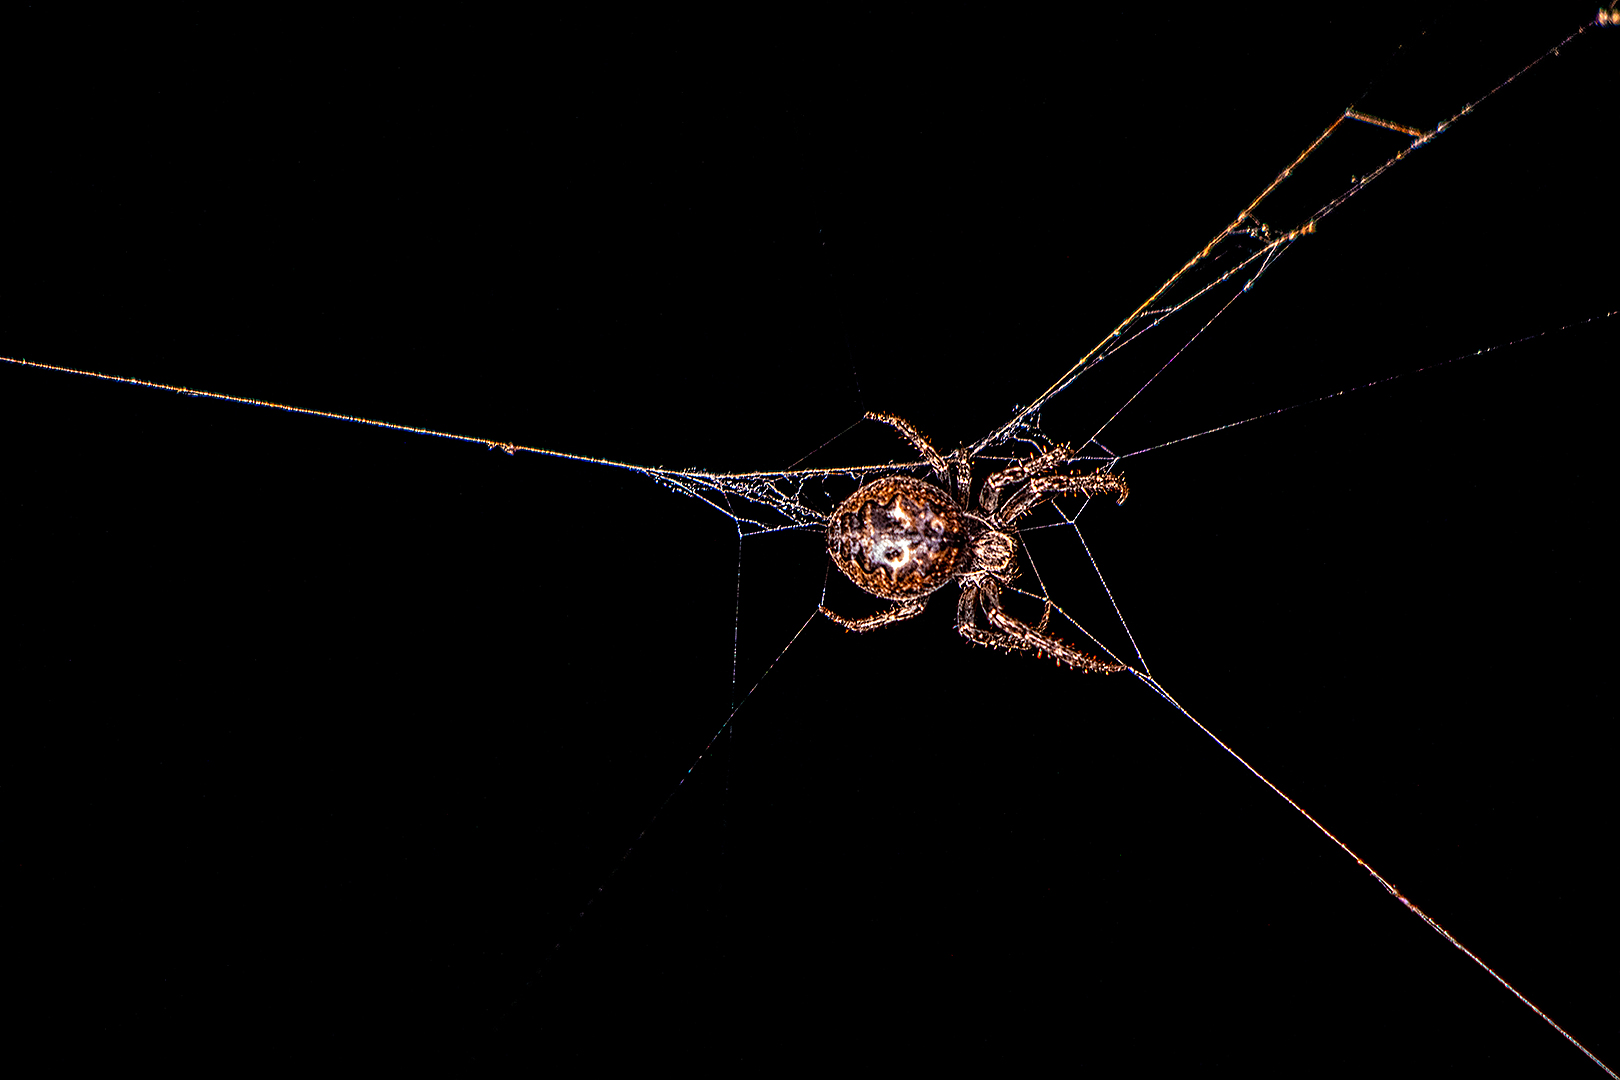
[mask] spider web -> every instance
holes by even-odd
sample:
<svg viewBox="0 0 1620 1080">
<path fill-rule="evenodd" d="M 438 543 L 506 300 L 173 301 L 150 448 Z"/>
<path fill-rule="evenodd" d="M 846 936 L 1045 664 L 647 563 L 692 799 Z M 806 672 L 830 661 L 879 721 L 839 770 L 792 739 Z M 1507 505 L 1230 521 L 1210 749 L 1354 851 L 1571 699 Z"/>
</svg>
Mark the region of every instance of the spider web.
<svg viewBox="0 0 1620 1080">
<path fill-rule="evenodd" d="M 159 385 L 235 386 L 239 377 L 263 400 L 333 401 L 348 416 L 424 417 L 421 427 L 519 438 L 585 450 L 550 456 L 536 492 L 513 501 L 509 464 L 500 452 L 442 467 L 402 434 L 400 480 L 378 460 L 374 432 L 317 435 L 318 417 L 298 429 L 320 469 L 350 480 L 319 506 L 338 519 L 351 499 L 391 526 L 362 530 L 339 561 L 354 578 L 412 534 L 390 583 L 348 611 L 367 612 L 363 634 L 347 635 L 399 654 L 405 675 L 355 659 L 354 646 L 326 617 L 302 629 L 303 656 L 349 656 L 355 714 L 399 715 L 420 707 L 384 687 L 454 670 L 457 686 L 501 686 L 525 703 L 482 718 L 446 693 L 434 724 L 402 733 L 393 721 L 353 758 L 355 776 L 379 772 L 374 747 L 389 746 L 385 775 L 414 760 L 448 759 L 431 782 L 367 802 L 413 807 L 427 790 L 453 790 L 479 808 L 440 839 L 382 844 L 479 896 L 401 925 L 404 938 L 446 921 L 468 930 L 485 951 L 450 966 L 482 988 L 466 998 L 509 997 L 647 821 L 674 773 L 748 694 L 736 747 L 717 743 L 659 818 L 571 942 L 547 986 L 562 987 L 567 1003 L 539 1022 L 544 1043 L 568 1034 L 556 1016 L 584 1017 L 584 1028 L 714 1031 L 721 1053 L 747 1043 L 749 1022 L 781 1030 L 781 1010 L 805 1009 L 797 972 L 817 970 L 816 946 L 852 966 L 843 993 L 876 1002 L 855 983 L 884 980 L 958 1018 L 946 1002 L 974 987 L 1047 985 L 1055 968 L 1073 992 L 1010 995 L 1027 1013 L 1022 1027 L 985 1023 L 986 1031 L 1021 1030 L 1036 1042 L 1072 1031 L 1074 1005 L 1142 1034 L 1192 1030 L 1211 1056 L 1272 1056 L 1298 1073 L 1289 1048 L 1378 1056 L 1368 1032 L 1432 1028 L 1439 1062 L 1468 1051 L 1490 1055 L 1496 1033 L 1526 1023 L 1522 1009 L 1470 971 L 1454 985 L 1411 974 L 1410 985 L 1448 987 L 1416 1019 L 1397 1001 L 1409 975 L 1433 952 L 1448 971 L 1455 957 L 1403 911 L 1361 941 L 1362 903 L 1396 910 L 1358 867 L 1329 850 L 1268 876 L 1281 854 L 1327 847 L 1263 791 L 1251 816 L 1227 765 L 1181 745 L 1163 711 L 1137 709 L 1142 688 L 1122 679 L 1086 679 L 968 648 L 951 633 L 949 611 L 857 640 L 809 623 L 825 580 L 817 525 L 865 477 L 910 464 L 904 446 L 871 424 L 849 428 L 863 407 L 887 408 L 913 420 L 942 448 L 978 447 L 985 463 L 1065 440 L 1085 468 L 1111 462 L 1133 480 L 1126 507 L 1045 509 L 1024 528 L 1022 618 L 1054 602 L 1053 626 L 1083 641 L 1081 626 L 1126 660 L 1137 655 L 1100 582 L 1107 581 L 1154 667 L 1200 697 L 1192 710 L 1263 753 L 1267 772 L 1501 968 L 1537 972 L 1536 956 L 1610 953 L 1571 865 L 1600 833 L 1571 808 L 1530 818 L 1532 799 L 1496 812 L 1476 786 L 1448 802 L 1447 774 L 1502 767 L 1483 745 L 1511 739 L 1518 726 L 1485 717 L 1524 717 L 1524 727 L 1553 722 L 1490 668 L 1545 662 L 1540 632 L 1559 639 L 1565 669 L 1597 670 L 1587 653 L 1517 595 L 1532 584 L 1580 597 L 1580 481 L 1551 456 L 1561 413 L 1578 433 L 1603 429 L 1602 416 L 1573 412 L 1562 375 L 1531 379 L 1539 364 L 1562 362 L 1530 344 L 1483 357 L 1490 375 L 1437 388 L 1402 380 L 1399 406 L 1302 409 L 1189 443 L 1174 440 L 1578 321 L 1604 283 L 1582 294 L 1567 265 L 1577 235 L 1598 231 L 1559 220 L 1560 206 L 1510 194 L 1519 161 L 1556 174 L 1560 155 L 1584 140 L 1545 117 L 1578 115 L 1575 93 L 1519 130 L 1501 121 L 1493 99 L 1393 174 L 1364 180 L 1411 140 L 1363 121 L 1345 122 L 1246 223 L 1115 335 L 1112 327 L 1330 122 L 1350 95 L 1303 94 L 1318 111 L 1283 123 L 1254 120 L 1261 97 L 1321 62 L 1224 37 L 1214 74 L 1238 108 L 1187 117 L 1185 83 L 1169 109 L 1084 136 L 1087 159 L 1108 167 L 1100 143 L 1129 159 L 1130 131 L 1174 147 L 1161 167 L 1193 178 L 1136 204 L 1133 229 L 1017 220 L 1133 251 L 1083 275 L 1034 251 L 1013 304 L 998 292 L 997 245 L 956 233 L 951 197 L 921 210 L 888 248 L 851 246 L 890 227 L 876 211 L 853 239 L 848 230 L 827 240 L 843 280 L 814 318 L 778 318 L 755 363 L 782 365 L 781 376 L 753 389 L 750 363 L 708 363 L 726 314 L 636 328 L 646 366 L 626 373 L 634 390 L 553 370 L 533 384 L 493 394 L 478 376 L 464 377 L 479 406 L 463 422 L 440 392 L 447 369 L 462 364 L 455 336 L 441 342 L 422 401 L 401 404 L 376 388 L 407 377 L 389 362 L 360 369 L 354 394 L 324 370 L 321 353 L 305 387 L 277 391 L 277 366 L 301 363 L 292 347 L 258 373 L 153 375 Z M 178 398 L 147 427 L 184 432 L 161 468 L 172 488 L 197 493 L 273 484 L 274 471 L 227 428 L 256 426 L 285 448 L 285 418 L 224 420 L 226 406 Z M 1508 279 L 1557 270 L 1568 304 L 1558 309 L 1530 303 L 1521 284 L 1503 294 L 1500 310 L 1528 311 L 1529 327 L 1494 320 L 1477 280 L 1448 289 L 1447 275 L 1463 276 L 1456 261 L 1439 263 L 1441 279 L 1401 278 L 1405 265 L 1479 232 L 1496 233 Z M 1432 103 L 1419 88 L 1357 101 L 1358 109 L 1427 132 L 1529 58 L 1522 39 L 1478 71 L 1443 61 Z M 221 638 L 263 649 L 263 639 L 191 583 L 235 575 L 163 562 L 159 547 L 123 557 L 171 567 L 159 577 L 201 611 Z M 600 499 L 634 511 L 639 527 L 592 534 L 610 574 L 558 537 L 559 508 Z M 1495 642 L 1494 664 L 1466 666 L 1458 655 L 1488 646 L 1467 633 L 1470 596 L 1441 582 L 1456 578 L 1502 583 L 1488 592 L 1521 632 Z M 892 700 L 895 672 L 949 678 L 959 717 L 840 708 L 847 700 Z M 691 274 L 686 252 L 713 239 L 697 214 L 688 232 L 677 200 L 657 204 L 680 227 L 639 237 L 655 264 L 634 271 L 664 281 Z M 1603 1003 L 1579 992 L 1566 967 L 1530 995 L 1582 1037 L 1601 1036 Z M 1044 208 L 1076 203 L 1075 217 L 1120 203 L 1076 193 L 1077 174 L 1035 149 L 1018 171 L 1055 180 L 1028 199 Z M 81 476 L 123 459 L 143 435 L 85 441 L 88 425 L 57 429 L 53 447 L 81 462 Z M 298 595 L 351 595 L 343 578 L 296 555 L 308 536 L 281 526 L 253 566 L 295 560 L 321 587 Z M 1505 783 L 1530 784 L 1567 739 L 1591 760 L 1594 744 L 1571 725 L 1521 748 Z M 1389 524 L 1456 516 L 1473 530 L 1430 528 L 1409 560 L 1434 567 L 1433 582 L 1378 555 L 1415 538 L 1384 535 Z M 1298 616 L 1314 592 L 1390 598 L 1358 631 L 1327 639 L 1324 627 L 1353 615 L 1354 605 L 1322 600 L 1323 616 Z M 1568 539 L 1570 559 L 1513 560 L 1540 532 L 1520 511 L 1533 482 L 1540 527 Z M 195 533 L 238 543 L 261 519 L 242 510 L 236 533 L 185 515 L 189 499 L 157 500 Z M 331 726 L 304 728 L 295 719 L 316 694 L 287 709 L 272 738 L 332 749 Z M 953 244 L 972 288 L 933 305 L 916 297 L 948 284 L 949 273 L 925 276 Z M 933 394 L 885 370 L 893 357 L 938 357 Z M 1265 1019 L 1247 1024 L 1195 988 L 1241 986 Z M 607 256 L 565 262 L 591 291 L 614 294 Z M 1477 164 L 1448 175 L 1453 200 L 1421 198 L 1425 171 L 1460 160 Z M 1072 142 L 1084 95 L 1037 133 L 1053 146 Z M 994 141 L 1014 108 L 993 109 L 977 147 L 990 160 L 1020 140 Z M 897 292 L 894 303 L 873 303 L 892 330 L 844 313 L 850 297 Z M 1377 222 L 1372 252 L 1339 276 L 1324 275 Z M 1073 361 L 1074 342 L 1102 340 L 1080 369 L 1014 409 Z M 989 329 L 952 345 L 951 302 Z M 557 404 L 539 417 L 489 410 L 492 398 Z M 554 916 L 534 914 L 551 878 L 572 882 Z M 1577 41 L 1557 60 L 1553 85 L 1564 84 L 1592 41 Z M 607 355 L 626 332 L 599 308 L 580 324 L 604 330 Z M 1438 338 L 1412 309 L 1432 311 L 1434 321 L 1470 324 L 1461 339 Z M 1525 1061 L 1544 1071 L 1563 1049 L 1529 1037 Z M 1495 923 L 1525 923 L 1517 908 L 1540 912 L 1524 942 L 1494 933 Z M 888 953 L 865 933 L 857 909 L 906 944 Z M 1389 329 L 1335 349 L 1345 323 L 1381 323 Z M 576 872 L 565 839 L 607 836 Z M 864 266 L 903 266 L 902 286 L 855 278 Z M 833 1011 L 815 1014 L 822 1030 L 857 1030 L 866 1021 Z M 1325 207 L 1332 215 L 1315 234 L 1274 242 Z M 101 500 L 156 531 L 139 498 Z M 893 252 L 949 232 L 949 242 L 899 262 Z M 449 798 L 411 823 L 438 838 L 435 813 L 456 813 Z M 832 329 L 800 353 L 790 341 L 813 322 Z M 1388 42 L 1353 63 L 1358 82 L 1378 67 Z M 234 464 L 222 475 L 189 473 L 199 455 Z M 527 641 L 548 641 L 560 665 L 540 668 Z M 1546 262 L 1527 238 L 1541 232 L 1563 241 Z M 636 292 L 638 309 L 680 308 L 654 291 Z M 827 445 L 795 466 L 762 473 L 746 466 L 793 461 L 808 447 Z M 1439 677 L 1414 688 L 1397 671 L 1479 673 Z M 1008 314 L 1049 312 L 1045 337 Z M 719 381 L 700 395 L 669 392 L 683 380 Z M 1431 877 L 1436 864 L 1460 868 L 1455 889 Z M 649 501 L 647 479 L 689 497 Z M 1493 207 L 1460 199 L 1474 184 L 1500 201 Z M 941 128 L 972 127 L 972 113 L 944 114 Z M 1540 941 L 1567 917 L 1582 934 Z M 643 464 L 672 458 L 710 463 L 706 469 Z M 1359 458 L 1355 468 L 1324 450 L 1342 444 Z M 1260 349 L 1298 357 L 1254 367 Z M 1497 508 L 1498 521 L 1470 513 L 1471 499 Z M 474 508 L 530 500 L 530 513 Z M 1289 321 L 1281 313 L 1308 307 L 1321 321 Z M 809 282 L 788 282 L 779 290 L 824 296 Z M 1344 1033 L 1320 1015 L 1359 1016 Z M 1191 128 L 1213 129 L 1210 142 L 1187 144 Z M 1585 338 L 1595 358 L 1605 355 L 1607 337 Z M 1455 607 L 1437 635 L 1418 631 Z M 655 557 L 673 545 L 679 573 Z M 1376 573 L 1352 572 L 1359 550 Z M 721 665 L 715 640 L 736 641 Z"/>
<path fill-rule="evenodd" d="M 1075 466 L 1115 468 L 1121 461 L 1283 412 L 1304 402 L 1117 454 L 1099 440 L 1111 425 L 1297 244 L 1311 238 L 1333 215 L 1407 159 L 1424 150 L 1500 92 L 1553 58 L 1588 30 L 1583 25 L 1510 76 L 1445 114 L 1403 122 L 1372 115 L 1354 102 L 1328 124 L 1234 218 L 1032 402 L 965 448 L 980 468 L 975 477 L 1015 459 L 1047 452 L 1056 442 L 1040 429 L 1043 409 L 1087 375 L 1161 328 L 1177 343 L 1162 361 L 1152 360 L 1147 378 L 1121 401 L 1117 391 L 1104 400 L 1119 400 L 1118 406 L 1074 452 Z M 873 476 L 903 468 L 925 476 L 927 463 L 896 461 L 833 467 L 798 467 L 775 471 L 724 472 L 646 467 L 598 458 L 576 458 L 642 474 L 669 489 L 701 501 L 733 521 L 740 539 L 788 530 L 822 530 L 832 507 Z M 1097 640 L 1059 606 L 1044 585 L 1037 590 L 1013 589 L 1039 601 L 1086 638 Z M 1083 547 L 1078 512 L 1057 507 L 1054 521 L 1026 527 L 1025 531 L 1059 527 L 1072 530 Z M 564 457 L 551 450 L 502 444 L 504 450 Z M 1331 187 L 1348 160 L 1355 170 L 1347 185 Z M 1337 389 L 1331 397 L 1375 385 L 1383 379 L 1362 386 Z M 1514 344 L 1506 341 L 1481 352 Z M 1133 646 L 1134 662 L 1143 661 Z"/>
<path fill-rule="evenodd" d="M 1110 429 L 1140 395 L 1150 393 L 1157 380 L 1297 245 L 1311 241 L 1328 220 L 1409 158 L 1427 149 L 1521 74 L 1500 83 L 1460 108 L 1392 121 L 1355 107 L 1338 117 L 1243 212 L 1043 393 L 984 435 L 964 442 L 989 466 L 1053 445 L 1042 423 L 1082 375 L 1105 385 L 1097 396 L 1114 410 L 1078 428 L 1067 416 L 1052 428 L 1092 436 L 1078 445 L 1075 462 L 1086 467 L 1125 465 L 1190 438 L 1250 422 L 1241 416 L 1211 427 L 1186 426 L 1171 437 L 1136 435 L 1140 441 L 1117 442 Z M 733 522 L 741 539 L 804 529 L 815 534 L 844 494 L 879 473 L 897 468 L 926 469 L 902 455 L 897 461 L 865 457 L 866 465 L 827 467 L 803 466 L 772 472 L 636 469 L 644 475 L 713 507 Z M 1099 620 L 1076 616 L 1054 597 L 1072 597 L 1074 585 L 1054 590 L 1041 572 L 1049 560 L 1030 558 L 1022 590 L 1028 619 L 1049 608 L 1063 625 L 1062 634 L 1098 644 L 1108 654 L 1148 669 L 1108 586 L 1109 578 L 1079 529 L 1081 509 L 1057 507 L 1023 530 L 1026 540 L 1049 529 L 1072 535 L 1086 564 L 1097 572 L 1090 589 L 1100 589 L 1115 620 L 1102 641 L 1091 635 Z M 750 666 L 768 673 L 799 644 L 804 626 L 777 630 L 772 640 L 787 642 L 781 653 Z M 1122 366 L 1161 337 L 1172 343 L 1108 384 L 1109 365 Z M 1267 480 L 1239 467 L 1217 482 L 1224 488 L 1251 482 L 1267 487 Z M 1378 882 L 1435 930 L 1440 928 L 1382 876 Z M 1390 374 L 1359 384 L 1339 384 L 1330 394 L 1372 390 Z M 1164 410 L 1138 431 L 1163 433 L 1170 410 Z M 1403 484 L 1399 469 L 1392 469 L 1375 488 Z M 1272 416 L 1305 402 L 1297 397 L 1259 415 Z M 746 681 L 737 687 L 737 699 L 753 692 Z M 1086 688 L 1067 700 L 1081 708 Z M 739 592 L 748 580 L 739 566 Z M 1338 179 L 1352 171 L 1347 185 Z"/>
</svg>

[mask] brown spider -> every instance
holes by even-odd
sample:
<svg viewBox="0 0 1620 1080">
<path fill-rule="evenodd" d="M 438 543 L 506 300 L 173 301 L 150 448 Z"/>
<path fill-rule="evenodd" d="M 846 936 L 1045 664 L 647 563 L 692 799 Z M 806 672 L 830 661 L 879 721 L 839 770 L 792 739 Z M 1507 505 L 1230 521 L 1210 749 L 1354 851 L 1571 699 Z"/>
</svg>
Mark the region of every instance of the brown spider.
<svg viewBox="0 0 1620 1080">
<path fill-rule="evenodd" d="M 1099 471 L 1085 475 L 1053 475 L 1070 459 L 1070 448 L 1062 444 L 1030 460 L 992 473 L 981 487 L 976 510 L 970 510 L 971 462 L 960 449 L 947 462 L 911 423 L 891 415 L 868 412 L 866 418 L 890 425 L 909 441 L 933 469 L 938 484 L 902 475 L 882 478 L 860 487 L 829 516 L 826 536 L 828 552 L 837 568 L 857 586 L 876 596 L 896 602 L 894 607 L 864 619 L 847 619 L 822 606 L 820 612 L 847 629 L 862 632 L 915 616 L 926 608 L 928 596 L 954 579 L 963 587 L 957 606 L 957 630 L 972 643 L 1011 650 L 1033 650 L 1088 673 L 1126 671 L 1126 665 L 1101 660 L 1045 633 L 1046 617 L 1035 628 L 1007 614 L 1001 606 L 1000 587 L 1014 579 L 1019 542 L 1015 522 L 1044 502 L 1062 495 L 1116 493 L 1121 504 L 1129 493 L 1124 478 Z M 980 610 L 992 629 L 981 628 L 976 621 Z"/>
</svg>

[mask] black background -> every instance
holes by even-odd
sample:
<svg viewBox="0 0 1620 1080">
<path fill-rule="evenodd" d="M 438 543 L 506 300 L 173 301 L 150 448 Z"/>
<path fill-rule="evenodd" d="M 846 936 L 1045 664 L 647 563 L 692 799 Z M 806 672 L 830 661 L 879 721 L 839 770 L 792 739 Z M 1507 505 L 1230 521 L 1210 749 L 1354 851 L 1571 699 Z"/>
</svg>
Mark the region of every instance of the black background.
<svg viewBox="0 0 1620 1080">
<path fill-rule="evenodd" d="M 188 1066 L 283 1056 L 355 1064 L 403 1058 L 460 1071 L 677 1063 L 1070 1061 L 1124 1072 L 1203 1066 L 1302 1076 L 1333 1068 L 1592 1075 L 1590 1065 L 1144 686 L 967 647 L 944 600 L 918 620 L 857 639 L 812 616 L 820 599 L 861 610 L 809 530 L 739 539 L 729 518 L 633 473 L 3 365 L 8 609 L 6 786 L 20 975 L 58 1054 L 153 1057 Z M 1426 129 L 1589 19 L 1588 2 L 1497 25 L 1364 7 L 1266 21 L 1226 11 L 1162 11 L 1063 25 L 961 12 L 728 23 L 413 21 L 239 25 L 205 13 L 126 25 L 20 23 L 12 32 L 3 349 L 8 355 L 645 465 L 762 469 L 908 458 L 863 410 L 904 414 L 945 449 L 977 439 L 1051 382 L 1224 225 L 1347 104 Z M 1121 453 L 1398 374 L 1400 380 L 1123 462 L 1133 499 L 1085 512 L 1086 540 L 1153 671 L 1173 695 L 1596 1052 L 1618 1059 L 1611 889 L 1613 707 L 1607 693 L 1607 476 L 1612 319 L 1412 375 L 1416 369 L 1594 317 L 1615 306 L 1611 31 L 1592 30 L 1344 206 L 1200 338 L 1104 436 Z M 1066 392 L 1043 418 L 1053 437 L 1083 441 L 1208 315 L 1160 328 Z M 1327 146 L 1261 216 L 1284 229 L 1404 141 L 1362 126 Z M 1051 594 L 1113 650 L 1131 653 L 1072 531 L 1027 535 Z"/>
</svg>

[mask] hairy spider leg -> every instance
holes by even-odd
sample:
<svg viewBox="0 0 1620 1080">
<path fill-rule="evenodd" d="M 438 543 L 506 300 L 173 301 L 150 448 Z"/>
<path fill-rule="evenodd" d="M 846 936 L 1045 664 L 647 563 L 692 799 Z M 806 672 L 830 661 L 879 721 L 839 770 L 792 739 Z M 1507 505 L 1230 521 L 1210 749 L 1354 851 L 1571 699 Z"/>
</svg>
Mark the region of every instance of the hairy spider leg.
<svg viewBox="0 0 1620 1080">
<path fill-rule="evenodd" d="M 1111 673 L 1129 670 L 1127 665 L 1099 659 L 1037 629 L 1006 613 L 1001 607 L 999 586 L 988 577 L 976 585 L 965 585 L 958 604 L 958 632 L 973 644 L 1013 651 L 1033 651 L 1053 657 L 1058 664 L 1091 673 Z M 986 630 L 976 625 L 976 615 L 980 609 L 995 630 Z"/>
<path fill-rule="evenodd" d="M 1124 477 L 1103 472 L 1075 476 L 1047 476 L 1034 478 L 995 515 L 999 521 L 1009 526 L 1045 502 L 1065 495 L 1079 494 L 1091 497 L 1107 493 L 1117 494 L 1116 504 L 1122 504 L 1128 496 L 1129 489 Z"/>
<path fill-rule="evenodd" d="M 965 506 L 968 500 L 967 473 L 953 474 L 951 468 L 926 437 L 909 421 L 891 414 L 870 411 L 864 414 L 865 419 L 877 421 L 891 426 L 913 446 L 934 471 L 941 485 L 950 492 Z"/>
<path fill-rule="evenodd" d="M 912 618 L 920 614 L 926 608 L 930 595 L 898 603 L 893 607 L 872 616 L 858 619 L 849 619 L 834 612 L 824 605 L 819 608 L 820 613 L 842 626 L 847 630 L 865 632 L 895 622 Z"/>
</svg>

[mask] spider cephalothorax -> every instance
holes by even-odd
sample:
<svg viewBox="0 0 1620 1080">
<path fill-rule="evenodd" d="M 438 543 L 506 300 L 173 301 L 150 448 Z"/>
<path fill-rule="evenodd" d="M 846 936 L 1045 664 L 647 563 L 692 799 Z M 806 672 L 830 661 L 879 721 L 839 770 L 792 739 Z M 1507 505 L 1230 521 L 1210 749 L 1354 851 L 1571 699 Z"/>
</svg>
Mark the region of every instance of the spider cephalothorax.
<svg viewBox="0 0 1620 1080">
<path fill-rule="evenodd" d="M 1124 665 L 1101 660 L 1045 633 L 1045 620 L 1035 628 L 1007 614 L 1000 605 L 1000 588 L 1015 576 L 1018 547 L 1017 520 L 1045 501 L 1067 494 L 1095 495 L 1113 492 L 1122 503 L 1129 492 L 1123 478 L 1100 471 L 1079 476 L 1056 473 L 1070 458 L 1070 448 L 1060 445 L 1026 462 L 997 471 L 986 478 L 974 508 L 970 510 L 970 461 L 959 451 L 948 463 L 911 424 L 894 416 L 868 412 L 867 417 L 890 425 L 910 441 L 934 470 L 937 484 L 904 475 L 887 476 L 862 486 L 834 510 L 827 523 L 827 551 L 840 572 L 865 591 L 896 603 L 891 609 L 865 619 L 847 619 L 822 606 L 821 612 L 848 629 L 865 631 L 920 614 L 932 593 L 954 580 L 962 585 L 956 629 L 971 642 L 985 646 L 1038 651 L 1072 667 L 1093 672 L 1125 671 Z M 981 612 L 990 629 L 978 625 Z"/>
</svg>

